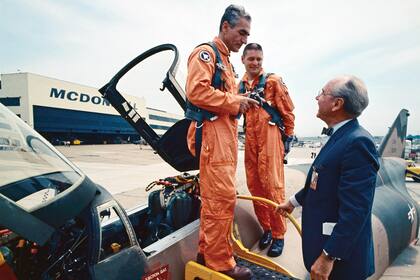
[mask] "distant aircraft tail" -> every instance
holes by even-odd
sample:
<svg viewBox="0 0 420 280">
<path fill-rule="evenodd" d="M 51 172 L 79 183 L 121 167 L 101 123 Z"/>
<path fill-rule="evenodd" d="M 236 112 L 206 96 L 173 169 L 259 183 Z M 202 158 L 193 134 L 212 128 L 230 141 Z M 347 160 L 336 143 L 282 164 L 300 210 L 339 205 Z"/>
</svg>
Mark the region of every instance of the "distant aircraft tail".
<svg viewBox="0 0 420 280">
<path fill-rule="evenodd" d="M 409 113 L 407 109 L 402 109 L 393 123 L 385 137 L 383 139 L 378 149 L 379 155 L 382 157 L 397 157 L 404 158 L 404 150 L 407 131 L 407 124 Z"/>
</svg>

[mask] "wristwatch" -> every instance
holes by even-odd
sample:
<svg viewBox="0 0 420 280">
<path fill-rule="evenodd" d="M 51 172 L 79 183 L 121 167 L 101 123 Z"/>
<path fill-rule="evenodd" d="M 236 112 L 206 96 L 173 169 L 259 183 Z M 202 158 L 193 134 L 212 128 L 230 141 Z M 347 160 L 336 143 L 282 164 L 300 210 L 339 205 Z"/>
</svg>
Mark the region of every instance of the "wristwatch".
<svg viewBox="0 0 420 280">
<path fill-rule="evenodd" d="M 341 260 L 340 258 L 336 257 L 334 257 L 328 254 L 328 252 L 324 249 L 323 248 L 323 252 L 328 259 L 333 261 L 340 260 Z"/>
</svg>

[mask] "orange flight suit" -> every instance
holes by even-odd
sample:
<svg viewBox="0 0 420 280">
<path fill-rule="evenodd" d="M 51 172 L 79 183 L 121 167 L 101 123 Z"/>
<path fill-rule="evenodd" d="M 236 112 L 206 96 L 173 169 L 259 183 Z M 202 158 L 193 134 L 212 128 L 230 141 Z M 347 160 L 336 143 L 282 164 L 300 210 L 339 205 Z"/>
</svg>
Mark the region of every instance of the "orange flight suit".
<svg viewBox="0 0 420 280">
<path fill-rule="evenodd" d="M 236 116 L 239 111 L 240 101 L 243 97 L 237 94 L 235 74 L 229 60 L 230 53 L 226 45 L 217 36 L 214 41 L 219 51 L 224 67 L 222 75 L 222 91 L 211 86 L 213 76 L 215 72 L 216 55 L 210 46 L 204 45 L 196 47 L 188 59 L 188 73 L 186 85 L 186 93 L 190 102 L 196 106 L 211 112 L 219 117 L 213 121 L 205 120 L 202 129 L 202 142 L 200 158 L 200 182 L 201 208 L 199 246 L 199 252 L 204 254 L 206 266 L 219 271 L 231 270 L 236 264 L 233 255 L 233 251 L 230 239 L 230 231 L 233 219 L 236 200 L 235 181 L 235 176 L 237 164 L 237 123 Z M 193 121 L 188 132 L 188 145 L 191 152 L 195 156 L 195 128 L 196 122 Z"/>
<path fill-rule="evenodd" d="M 279 128 L 275 125 L 269 124 L 270 116 L 262 107 L 257 108 L 252 108 L 246 112 L 245 162 L 247 185 L 250 192 L 254 196 L 260 196 L 279 203 L 284 202 L 285 198 L 284 177 L 284 167 L 283 163 L 284 153 L 284 147 Z M 286 135 L 291 136 L 294 132 L 294 116 L 293 112 L 294 106 L 288 92 L 287 88 L 280 77 L 275 75 L 271 75 L 267 78 L 264 93 L 265 98 L 269 104 L 278 110 L 282 117 L 284 123 Z M 276 213 L 272 207 L 258 202 L 254 202 L 254 209 L 260 223 L 264 230 L 271 230 L 273 238 L 279 239 L 283 239 L 286 231 L 286 224 L 285 217 L 278 213 Z M 258 84 L 260 75 L 265 75 L 261 69 L 259 76 L 253 80 L 251 86 L 248 82 L 248 77 L 246 73 L 242 79 L 248 92 Z"/>
</svg>

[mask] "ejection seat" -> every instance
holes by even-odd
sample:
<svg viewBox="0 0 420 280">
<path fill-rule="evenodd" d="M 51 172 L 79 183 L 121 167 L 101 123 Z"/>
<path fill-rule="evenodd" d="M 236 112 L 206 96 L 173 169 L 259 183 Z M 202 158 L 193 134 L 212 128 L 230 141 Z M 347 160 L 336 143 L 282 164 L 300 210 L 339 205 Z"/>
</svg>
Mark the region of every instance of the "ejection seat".
<svg viewBox="0 0 420 280">
<path fill-rule="evenodd" d="M 184 174 L 159 180 L 151 183 L 145 190 L 149 191 L 155 186 L 162 186 L 161 189 L 152 191 L 148 197 L 148 208 L 146 225 L 147 229 L 146 239 L 142 241 L 142 247 L 146 247 L 153 243 L 177 230 L 198 218 L 200 207 L 200 200 L 197 195 L 198 189 L 198 176 L 185 173 Z"/>
</svg>

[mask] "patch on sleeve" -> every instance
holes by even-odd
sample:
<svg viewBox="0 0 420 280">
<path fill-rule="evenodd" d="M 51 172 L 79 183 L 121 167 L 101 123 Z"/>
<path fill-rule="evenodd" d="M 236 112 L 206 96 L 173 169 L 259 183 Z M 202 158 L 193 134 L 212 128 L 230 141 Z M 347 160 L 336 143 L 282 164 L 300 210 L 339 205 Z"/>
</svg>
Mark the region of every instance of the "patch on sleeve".
<svg viewBox="0 0 420 280">
<path fill-rule="evenodd" d="M 202 50 L 199 54 L 200 59 L 205 62 L 207 62 L 207 63 L 211 61 L 211 57 L 208 51 L 204 50 Z"/>
<path fill-rule="evenodd" d="M 279 80 L 282 85 L 286 86 L 286 85 L 282 78 L 280 77 L 279 76 Z"/>
<path fill-rule="evenodd" d="M 281 77 L 279 77 L 279 81 L 282 86 L 286 89 L 286 94 L 288 94 L 287 90 L 288 92 L 288 90 L 287 86 Z"/>
</svg>

